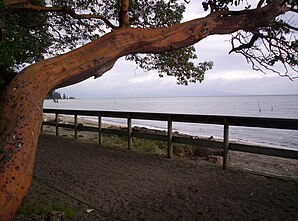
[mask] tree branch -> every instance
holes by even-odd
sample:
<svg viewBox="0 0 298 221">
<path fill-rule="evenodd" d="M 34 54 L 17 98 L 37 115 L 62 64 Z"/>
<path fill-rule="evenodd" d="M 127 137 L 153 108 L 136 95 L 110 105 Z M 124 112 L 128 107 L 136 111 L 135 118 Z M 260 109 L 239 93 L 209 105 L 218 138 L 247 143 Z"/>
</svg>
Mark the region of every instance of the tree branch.
<svg viewBox="0 0 298 221">
<path fill-rule="evenodd" d="M 232 43 L 233 49 L 231 50 L 244 56 L 248 63 L 252 64 L 253 70 L 261 71 L 263 73 L 270 71 L 279 75 L 283 77 L 287 77 L 292 80 L 295 78 L 298 78 L 297 61 L 297 57 L 298 53 L 297 48 L 291 46 L 291 42 L 284 36 L 282 32 L 277 35 L 272 35 L 271 29 L 269 32 L 264 31 L 264 29 L 262 33 L 257 32 L 253 32 L 253 37 L 249 41 L 247 40 L 250 36 L 240 31 L 232 39 Z M 254 42 L 258 37 L 262 44 L 258 46 L 254 46 Z M 234 43 L 235 39 L 241 45 L 235 48 L 234 47 Z M 279 72 L 276 68 L 281 68 L 284 70 L 283 73 Z"/>
<path fill-rule="evenodd" d="M 69 15 L 75 19 L 97 19 L 101 20 L 109 27 L 113 29 L 117 29 L 118 27 L 114 25 L 105 17 L 101 15 L 93 14 L 80 14 L 76 13 L 73 9 L 66 7 L 43 6 L 34 5 L 28 2 L 22 2 L 21 4 L 17 4 L 17 7 L 9 7 L 9 10 L 14 11 L 23 11 L 42 12 L 52 12 L 68 14 Z"/>
<path fill-rule="evenodd" d="M 231 54 L 233 52 L 238 51 L 252 47 L 259 37 L 259 35 L 255 34 L 254 34 L 249 42 L 245 44 L 243 44 L 235 48 L 233 46 L 233 49 L 228 53 Z"/>
<path fill-rule="evenodd" d="M 265 1 L 266 0 L 260 0 L 257 5 L 257 8 L 261 8 Z"/>
<path fill-rule="evenodd" d="M 122 0 L 121 7 L 119 15 L 119 21 L 120 27 L 128 27 L 130 26 L 129 17 L 128 19 L 129 4 L 129 0 Z"/>
<path fill-rule="evenodd" d="M 14 5 L 26 3 L 29 1 L 27 0 L 4 0 L 4 3 L 7 5 Z"/>
<path fill-rule="evenodd" d="M 290 11 L 297 13 L 298 13 L 298 9 L 291 8 Z"/>
<path fill-rule="evenodd" d="M 47 69 L 53 71 L 62 71 L 55 65 L 51 65 L 64 57 L 68 62 L 63 69 L 63 73 L 49 75 L 53 82 L 59 83 L 54 86 L 77 83 L 88 77 L 102 75 L 105 71 L 100 67 L 106 67 L 113 61 L 128 54 L 143 53 L 160 53 L 179 49 L 193 44 L 201 40 L 210 35 L 219 34 L 227 34 L 232 33 L 238 30 L 251 30 L 268 25 L 275 17 L 288 11 L 288 8 L 280 4 L 281 0 L 277 0 L 259 9 L 239 11 L 236 15 L 232 12 L 230 16 L 221 16 L 221 12 L 211 14 L 203 18 L 198 19 L 164 28 L 154 29 L 145 29 L 131 28 L 119 29 L 107 34 L 83 47 L 73 51 L 66 55 L 60 56 L 48 61 L 43 61 L 49 65 Z M 42 64 L 40 68 L 46 68 Z M 73 59 L 80 59 L 79 60 L 70 61 Z M 80 60 L 83 56 L 85 60 Z M 100 73 L 96 72 L 101 69 Z"/>
<path fill-rule="evenodd" d="M 296 27 L 292 26 L 287 23 L 284 23 L 283 25 L 290 29 L 295 30 L 293 31 L 298 31 L 298 27 Z"/>
</svg>

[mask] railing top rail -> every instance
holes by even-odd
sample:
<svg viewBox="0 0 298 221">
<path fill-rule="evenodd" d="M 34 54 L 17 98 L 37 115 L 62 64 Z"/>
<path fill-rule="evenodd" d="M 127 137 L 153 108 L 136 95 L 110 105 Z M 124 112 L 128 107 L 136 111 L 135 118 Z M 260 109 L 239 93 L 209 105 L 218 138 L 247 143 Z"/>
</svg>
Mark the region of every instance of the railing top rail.
<svg viewBox="0 0 298 221">
<path fill-rule="evenodd" d="M 96 116 L 109 117 L 122 118 L 126 118 L 129 116 L 133 119 L 150 120 L 167 121 L 171 116 L 171 120 L 175 122 L 198 123 L 223 125 L 225 120 L 225 119 L 229 121 L 229 125 L 233 126 L 256 127 L 268 128 L 281 129 L 285 129 L 298 130 L 298 119 L 280 118 L 273 118 L 253 117 L 233 116 L 211 115 L 186 114 L 164 113 L 135 112 L 119 111 L 82 110 L 56 109 L 44 109 L 44 113 L 53 113 L 71 115 Z"/>
</svg>

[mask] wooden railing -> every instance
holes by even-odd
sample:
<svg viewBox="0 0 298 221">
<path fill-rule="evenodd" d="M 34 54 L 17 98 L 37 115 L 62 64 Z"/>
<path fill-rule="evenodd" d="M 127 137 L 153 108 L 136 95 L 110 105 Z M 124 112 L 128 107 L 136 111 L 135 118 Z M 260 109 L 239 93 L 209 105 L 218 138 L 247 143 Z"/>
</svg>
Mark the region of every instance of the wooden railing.
<svg viewBox="0 0 298 221">
<path fill-rule="evenodd" d="M 51 125 L 56 127 L 56 135 L 59 135 L 59 127 L 74 128 L 75 138 L 78 138 L 78 116 L 94 116 L 98 118 L 98 127 L 83 126 L 80 130 L 91 131 L 98 132 L 100 146 L 102 142 L 102 134 L 105 133 L 122 135 L 126 135 L 128 138 L 128 149 L 132 149 L 132 137 L 167 141 L 168 145 L 168 157 L 173 158 L 173 143 L 179 143 L 197 145 L 201 147 L 218 148 L 223 149 L 223 169 L 227 169 L 228 163 L 228 151 L 231 150 L 273 156 L 298 159 L 298 151 L 294 150 L 274 148 L 270 147 L 255 145 L 235 143 L 229 143 L 229 126 L 255 127 L 291 130 L 298 130 L 298 119 L 272 118 L 261 118 L 251 117 L 229 116 L 205 115 L 181 114 L 159 113 L 133 112 L 103 111 L 52 109 L 44 109 L 44 113 L 48 113 L 55 114 L 55 122 L 43 122 L 43 125 Z M 224 125 L 223 142 L 199 138 L 174 136 L 172 130 L 172 122 L 198 123 Z M 132 119 L 148 120 L 163 121 L 167 121 L 167 135 L 144 133 L 132 130 Z M 127 119 L 127 130 L 123 130 L 107 128 L 102 128 L 102 117 L 119 118 L 123 118 Z M 58 116 L 61 115 L 74 115 L 74 124 L 71 125 L 63 123 L 59 123 Z"/>
</svg>

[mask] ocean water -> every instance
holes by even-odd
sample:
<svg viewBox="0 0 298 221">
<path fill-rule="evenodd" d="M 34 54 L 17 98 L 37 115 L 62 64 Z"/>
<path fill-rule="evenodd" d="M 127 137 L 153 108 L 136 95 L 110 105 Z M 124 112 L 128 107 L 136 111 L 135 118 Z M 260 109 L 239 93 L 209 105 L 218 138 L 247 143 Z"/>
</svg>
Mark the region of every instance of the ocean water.
<svg viewBox="0 0 298 221">
<path fill-rule="evenodd" d="M 91 110 L 124 111 L 145 112 L 170 113 L 195 114 L 239 116 L 256 117 L 262 117 L 285 118 L 298 119 L 298 95 L 285 96 L 284 94 L 277 96 L 238 96 L 216 97 L 180 97 L 158 98 L 130 98 L 108 99 L 87 99 L 65 100 L 59 100 L 59 103 L 55 103 L 51 100 L 45 100 L 44 104 L 44 108 L 64 109 Z M 268 129 L 258 128 L 238 127 L 234 126 L 230 128 L 230 139 L 234 141 L 239 141 L 247 143 L 251 143 L 283 148 L 298 149 L 298 131 L 290 130 Z M 190 123 L 179 123 L 173 122 L 173 130 L 192 135 L 203 137 L 223 138 L 223 126 L 219 125 L 198 124 Z M 133 126 L 142 126 L 165 130 L 167 127 L 166 122 L 139 120 L 132 120 Z M 119 125 L 126 125 L 126 119 L 110 118 L 103 118 L 103 122 Z M 90 117 L 84 117 L 93 120 L 97 119 Z"/>
</svg>

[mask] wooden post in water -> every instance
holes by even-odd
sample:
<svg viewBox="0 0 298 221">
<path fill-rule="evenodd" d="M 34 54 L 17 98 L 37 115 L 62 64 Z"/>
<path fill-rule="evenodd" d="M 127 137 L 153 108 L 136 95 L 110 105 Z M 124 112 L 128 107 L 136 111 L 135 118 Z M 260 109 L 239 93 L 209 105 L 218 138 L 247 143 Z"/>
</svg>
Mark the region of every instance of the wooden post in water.
<svg viewBox="0 0 298 221">
<path fill-rule="evenodd" d="M 171 116 L 169 116 L 168 121 L 168 158 L 171 158 L 169 159 L 173 158 L 173 145 L 172 140 L 173 136 L 172 129 L 172 121 Z"/>
<path fill-rule="evenodd" d="M 132 115 L 128 114 L 127 121 L 128 127 L 127 125 L 128 129 L 128 149 L 131 150 L 132 148 L 132 121 L 131 116 Z"/>
<path fill-rule="evenodd" d="M 55 113 L 55 117 L 56 129 L 56 136 L 59 136 L 59 127 L 58 122 L 59 124 L 58 119 L 58 113 Z"/>
<path fill-rule="evenodd" d="M 225 171 L 228 167 L 228 157 L 229 141 L 229 124 L 228 119 L 225 118 L 224 121 L 224 139 L 223 146 L 224 144 L 223 149 L 224 149 L 223 154 L 223 168 Z"/>
<path fill-rule="evenodd" d="M 75 139 L 77 139 L 78 135 L 78 122 L 77 113 L 75 113 L 74 118 L 75 133 Z"/>
<path fill-rule="evenodd" d="M 99 142 L 98 140 L 100 146 L 101 144 L 102 146 L 102 118 L 100 112 L 98 115 L 98 134 Z"/>
</svg>

